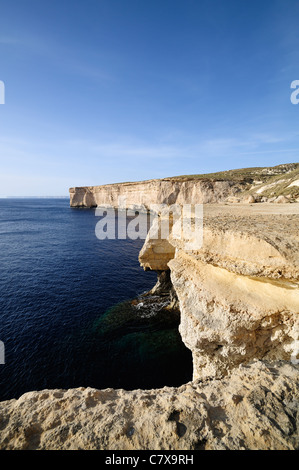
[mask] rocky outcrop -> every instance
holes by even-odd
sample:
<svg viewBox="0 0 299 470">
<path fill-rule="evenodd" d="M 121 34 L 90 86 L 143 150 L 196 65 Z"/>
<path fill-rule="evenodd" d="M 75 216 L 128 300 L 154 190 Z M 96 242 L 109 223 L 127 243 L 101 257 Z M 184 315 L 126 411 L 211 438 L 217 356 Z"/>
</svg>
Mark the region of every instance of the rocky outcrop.
<svg viewBox="0 0 299 470">
<path fill-rule="evenodd" d="M 204 207 L 203 243 L 199 250 L 187 250 L 188 241 L 183 234 L 179 240 L 171 235 L 166 239 L 152 239 L 148 236 L 139 258 L 142 265 L 147 269 L 170 269 L 170 277 L 179 302 L 181 317 L 180 332 L 185 345 L 192 351 L 193 359 L 194 379 L 218 377 L 224 376 L 241 363 L 246 364 L 254 359 L 281 360 L 299 362 L 299 250 L 298 241 L 299 209 L 297 205 L 290 205 L 279 208 L 269 205 L 260 212 L 257 205 L 251 206 L 246 205 L 237 207 L 214 205 Z"/>
<path fill-rule="evenodd" d="M 238 367 L 223 379 L 190 382 L 178 388 L 167 387 L 156 390 L 137 390 L 131 391 L 107 389 L 97 390 L 90 388 L 81 388 L 69 390 L 48 390 L 27 393 L 17 400 L 11 400 L 0 403 L 0 449 L 86 450 L 90 449 L 127 450 L 193 450 L 295 450 L 299 447 L 298 424 L 298 367 L 285 362 L 263 363 L 258 361 L 245 366 Z"/>
</svg>

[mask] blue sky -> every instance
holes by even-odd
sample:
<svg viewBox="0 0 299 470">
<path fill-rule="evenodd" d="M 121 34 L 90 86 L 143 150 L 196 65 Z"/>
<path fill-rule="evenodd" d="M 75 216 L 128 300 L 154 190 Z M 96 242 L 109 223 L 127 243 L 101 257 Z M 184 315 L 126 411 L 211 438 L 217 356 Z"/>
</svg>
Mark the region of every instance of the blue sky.
<svg viewBox="0 0 299 470">
<path fill-rule="evenodd" d="M 127 0 L 0 0 L 0 79 L 5 85 L 5 104 L 0 106 L 0 195 L 12 196 L 47 195 L 67 195 L 69 187 L 149 179 L 185 174 L 205 173 L 235 168 L 272 165 L 299 161 L 299 106 L 291 103 L 291 82 L 299 78 L 299 2 L 294 0 Z"/>
</svg>

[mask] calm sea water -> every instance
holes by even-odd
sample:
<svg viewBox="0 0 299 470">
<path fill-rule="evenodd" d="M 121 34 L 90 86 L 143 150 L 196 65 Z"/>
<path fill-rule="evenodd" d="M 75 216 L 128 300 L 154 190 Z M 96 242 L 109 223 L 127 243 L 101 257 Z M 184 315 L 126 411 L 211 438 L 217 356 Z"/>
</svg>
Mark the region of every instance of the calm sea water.
<svg viewBox="0 0 299 470">
<path fill-rule="evenodd" d="M 0 400 L 15 398 L 28 391 L 49 388 L 71 388 L 79 386 L 101 388 L 109 387 L 130 389 L 162 387 L 166 385 L 177 386 L 191 379 L 192 371 L 191 353 L 182 343 L 178 330 L 178 319 L 168 315 L 142 316 L 139 311 L 130 301 L 142 293 L 152 288 L 156 281 L 156 273 L 144 272 L 138 261 L 138 255 L 144 240 L 98 240 L 95 234 L 95 227 L 98 220 L 93 209 L 71 209 L 67 199 L 1 199 L 0 204 L 0 340 L 5 344 L 5 364 L 0 366 Z"/>
</svg>

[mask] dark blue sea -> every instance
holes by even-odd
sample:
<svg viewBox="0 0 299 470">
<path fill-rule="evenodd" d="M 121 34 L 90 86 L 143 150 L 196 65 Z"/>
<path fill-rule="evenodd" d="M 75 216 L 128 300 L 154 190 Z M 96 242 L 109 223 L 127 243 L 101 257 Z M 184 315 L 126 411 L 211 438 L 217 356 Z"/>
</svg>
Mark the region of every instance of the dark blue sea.
<svg viewBox="0 0 299 470">
<path fill-rule="evenodd" d="M 166 385 L 177 386 L 191 380 L 192 372 L 191 352 L 182 343 L 178 330 L 179 318 L 158 314 L 143 314 L 131 301 L 153 287 L 156 282 L 156 273 L 144 271 L 139 265 L 138 254 L 145 240 L 99 240 L 95 234 L 96 222 L 95 209 L 81 209 L 69 208 L 69 199 L 0 199 L 0 339 L 5 345 L 5 364 L 0 364 L 0 400 L 17 398 L 27 391 L 58 388 L 90 387 L 101 388 L 113 387 L 126 389 L 162 387 Z"/>
</svg>

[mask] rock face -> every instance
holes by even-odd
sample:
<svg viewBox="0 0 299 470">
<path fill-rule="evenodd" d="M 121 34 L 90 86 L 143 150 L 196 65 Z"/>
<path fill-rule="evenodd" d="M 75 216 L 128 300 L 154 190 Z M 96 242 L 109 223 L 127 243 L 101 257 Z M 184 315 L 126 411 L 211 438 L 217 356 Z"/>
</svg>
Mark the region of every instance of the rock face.
<svg viewBox="0 0 299 470">
<path fill-rule="evenodd" d="M 192 382 L 177 388 L 166 387 L 158 390 L 141 390 L 129 391 L 108 389 L 102 390 L 83 388 L 68 390 L 48 390 L 27 393 L 17 400 L 11 400 L 0 403 L 0 449 L 87 450 L 92 449 L 127 450 L 145 449 L 154 450 L 240 450 L 244 449 L 257 450 L 298 450 L 299 439 L 298 432 L 298 367 L 284 362 L 264 363 L 258 361 L 246 366 L 240 366 L 221 380 Z"/>
<path fill-rule="evenodd" d="M 141 182 L 114 184 L 101 186 L 70 188 L 70 203 L 71 207 L 86 207 L 107 206 L 118 207 L 119 203 L 117 198 L 125 198 L 126 202 L 126 207 L 142 207 L 148 210 L 152 205 L 157 204 L 210 203 L 215 203 L 235 194 L 240 190 L 239 185 L 232 181 L 214 181 L 207 179 L 179 181 L 163 179 L 161 180 L 150 180 Z"/>
<path fill-rule="evenodd" d="M 146 269 L 163 269 L 168 266 L 172 283 L 178 299 L 181 313 L 180 333 L 185 344 L 192 352 L 193 358 L 193 380 L 223 376 L 241 363 L 246 364 L 254 359 L 281 360 L 299 362 L 299 250 L 298 241 L 299 209 L 297 205 L 288 206 L 278 209 L 270 205 L 261 211 L 255 206 L 244 205 L 236 207 L 216 205 L 204 207 L 203 242 L 201 249 L 191 251 L 186 249 L 187 241 L 183 234 L 179 240 L 171 235 L 165 240 L 152 240 L 148 237 L 140 254 L 139 260 Z"/>
<path fill-rule="evenodd" d="M 280 203 L 278 204 L 285 203 L 290 203 L 290 200 L 286 197 L 282 195 L 280 196 L 279 196 L 272 202 L 276 203 Z"/>
<path fill-rule="evenodd" d="M 86 207 L 107 206 L 118 207 L 118 197 L 125 198 L 127 207 L 142 207 L 147 209 L 154 204 L 176 204 L 215 203 L 227 201 L 232 203 L 244 201 L 249 203 L 260 202 L 263 196 L 276 198 L 281 195 L 287 196 L 289 202 L 295 201 L 299 194 L 299 188 L 297 184 L 299 172 L 299 163 L 277 165 L 276 167 L 252 168 L 226 171 L 203 175 L 190 175 L 136 182 L 132 182 L 97 186 L 70 187 L 70 206 L 75 207 Z"/>
</svg>

